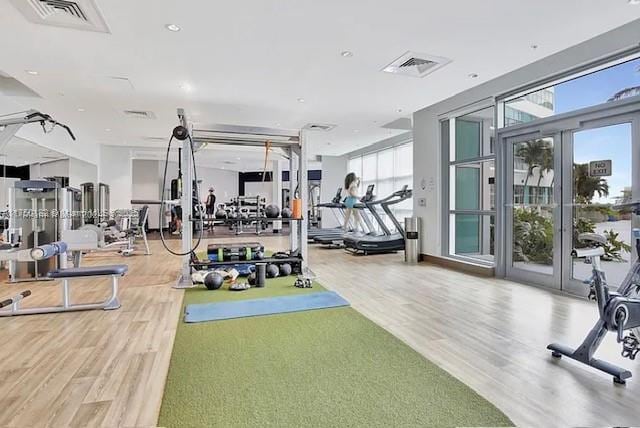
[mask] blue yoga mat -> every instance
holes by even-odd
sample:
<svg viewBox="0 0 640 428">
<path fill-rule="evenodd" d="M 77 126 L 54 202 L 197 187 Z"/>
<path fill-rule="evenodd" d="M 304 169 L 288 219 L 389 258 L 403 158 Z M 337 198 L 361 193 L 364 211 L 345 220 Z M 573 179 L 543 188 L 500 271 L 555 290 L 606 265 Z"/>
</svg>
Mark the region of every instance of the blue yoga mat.
<svg viewBox="0 0 640 428">
<path fill-rule="evenodd" d="M 301 295 L 265 298 L 205 304 L 192 304 L 187 306 L 185 312 L 185 322 L 190 323 L 221 320 L 302 311 L 345 306 L 349 306 L 349 302 L 334 292 L 319 292 Z"/>
</svg>

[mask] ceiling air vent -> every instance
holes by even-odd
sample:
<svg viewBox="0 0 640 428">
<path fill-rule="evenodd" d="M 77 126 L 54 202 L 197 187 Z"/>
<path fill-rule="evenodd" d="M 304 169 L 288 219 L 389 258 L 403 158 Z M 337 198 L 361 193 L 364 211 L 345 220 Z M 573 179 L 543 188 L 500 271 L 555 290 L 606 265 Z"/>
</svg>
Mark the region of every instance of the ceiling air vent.
<svg viewBox="0 0 640 428">
<path fill-rule="evenodd" d="M 327 132 L 335 128 L 336 126 L 337 125 L 329 124 L 309 123 L 302 128 L 304 129 L 314 131 L 320 131 Z"/>
<path fill-rule="evenodd" d="M 37 24 L 70 28 L 82 30 L 109 33 L 108 27 L 94 0 L 11 0 L 11 3 L 24 15 L 26 19 Z"/>
<path fill-rule="evenodd" d="M 125 110 L 124 113 L 127 116 L 132 118 L 145 119 L 155 119 L 156 117 L 154 113 L 150 111 L 134 110 Z"/>
<path fill-rule="evenodd" d="M 447 58 L 424 54 L 409 51 L 385 67 L 382 71 L 389 73 L 404 75 L 421 78 L 448 64 L 452 61 Z"/>
</svg>

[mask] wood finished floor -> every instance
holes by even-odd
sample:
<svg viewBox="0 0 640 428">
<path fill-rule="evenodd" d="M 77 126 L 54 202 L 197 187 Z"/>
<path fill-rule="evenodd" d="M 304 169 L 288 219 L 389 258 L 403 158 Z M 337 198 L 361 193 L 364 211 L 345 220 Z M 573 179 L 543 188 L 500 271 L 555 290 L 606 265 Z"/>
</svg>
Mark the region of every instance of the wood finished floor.
<svg viewBox="0 0 640 428">
<path fill-rule="evenodd" d="M 626 387 L 613 386 L 610 377 L 568 360 L 553 361 L 545 347 L 551 340 L 577 346 L 597 317 L 593 303 L 506 281 L 474 277 L 431 265 L 405 266 L 398 255 L 355 257 L 338 250 L 311 249 L 310 261 L 322 284 L 341 293 L 358 310 L 490 400 L 520 426 L 619 426 L 640 424 L 640 363 L 621 359 L 614 337 L 608 337 L 597 356 L 631 369 L 635 374 Z M 3 339 L 0 354 L 0 427 L 81 426 L 155 427 L 181 304 L 182 292 L 169 288 L 176 275 L 179 260 L 163 252 L 159 241 L 152 241 L 153 255 L 126 258 L 102 253 L 86 258 L 86 265 L 124 263 L 130 266 L 129 274 L 121 280 L 121 310 L 101 311 L 0 318 Z M 35 294 L 24 301 L 30 305 L 55 302 L 59 294 L 55 283 L 0 284 L 0 298 L 28 288 Z M 107 282 L 85 283 L 73 287 L 75 299 L 98 299 L 107 295 Z M 259 239 L 273 249 L 282 243 L 282 239 L 265 236 Z M 248 236 L 223 240 L 256 240 Z"/>
</svg>

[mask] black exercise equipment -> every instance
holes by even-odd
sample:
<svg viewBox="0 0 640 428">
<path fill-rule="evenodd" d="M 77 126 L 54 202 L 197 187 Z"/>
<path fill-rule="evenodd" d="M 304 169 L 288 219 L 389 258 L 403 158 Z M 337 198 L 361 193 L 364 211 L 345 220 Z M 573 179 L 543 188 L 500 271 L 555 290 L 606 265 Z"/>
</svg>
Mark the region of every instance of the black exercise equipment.
<svg viewBox="0 0 640 428">
<path fill-rule="evenodd" d="M 349 236 L 357 232 L 345 232 L 343 226 L 339 230 L 325 234 L 315 236 L 313 240 L 316 243 L 322 244 L 326 248 L 330 248 L 335 249 L 340 248 L 344 248 L 344 237 Z M 367 209 L 367 203 L 375 200 L 374 190 L 376 185 L 372 184 L 367 186 L 367 189 L 364 196 L 355 204 L 354 209 L 360 210 L 362 219 L 371 233 L 375 234 L 376 233 L 375 229 L 366 213 Z M 343 212 L 346 208 L 344 203 L 340 202 L 340 211 L 343 215 L 343 224 L 346 218 Z M 357 221 L 354 218 L 353 221 Z"/>
<path fill-rule="evenodd" d="M 266 270 L 267 266 L 266 263 L 256 263 L 256 270 L 255 274 L 256 276 L 255 287 L 260 288 L 265 287 L 266 281 Z"/>
<path fill-rule="evenodd" d="M 286 207 L 282 209 L 281 214 L 282 218 L 291 218 L 292 216 L 292 211 L 290 208 L 286 208 Z"/>
<path fill-rule="evenodd" d="M 211 261 L 217 262 L 220 261 L 246 261 L 259 260 L 264 258 L 264 247 L 262 244 L 255 242 L 249 242 L 245 243 L 228 243 L 210 244 L 207 248 L 207 258 Z"/>
<path fill-rule="evenodd" d="M 216 219 L 221 220 L 223 220 L 227 218 L 228 216 L 227 211 L 225 211 L 225 210 L 221 208 L 217 210 L 215 214 Z"/>
<path fill-rule="evenodd" d="M 204 278 L 204 283 L 205 287 L 209 290 L 215 290 L 220 289 L 224 282 L 224 278 L 221 275 L 216 272 L 209 272 Z"/>
<path fill-rule="evenodd" d="M 266 268 L 266 274 L 267 278 L 275 278 L 279 276 L 279 269 L 277 265 L 273 264 L 268 264 Z"/>
<path fill-rule="evenodd" d="M 30 290 L 26 290 L 14 296 L 3 301 L 0 301 L 0 308 L 6 307 L 9 306 L 16 304 L 22 300 L 23 299 L 31 295 L 31 291 Z"/>
<path fill-rule="evenodd" d="M 268 205 L 265 209 L 265 216 L 268 218 L 278 218 L 280 214 L 280 210 L 278 206 L 276 205 L 270 204 L 272 205 Z"/>
<path fill-rule="evenodd" d="M 338 187 L 336 194 L 330 202 L 317 204 L 317 208 L 328 208 L 333 212 L 338 224 L 342 225 L 345 219 L 344 212 L 345 206 L 342 202 L 342 187 Z M 314 237 L 331 235 L 341 237 L 344 232 L 343 226 L 332 228 L 325 228 L 309 227 L 307 234 L 308 240 L 310 243 L 314 242 Z"/>
<path fill-rule="evenodd" d="M 296 279 L 294 283 L 294 286 L 298 288 L 312 288 L 312 280 L 301 275 L 299 275 Z"/>
<path fill-rule="evenodd" d="M 395 192 L 385 198 L 379 200 L 363 202 L 366 207 L 376 220 L 383 234 L 376 235 L 366 234 L 368 235 L 349 234 L 345 235 L 343 241 L 346 250 L 354 253 L 371 254 L 393 252 L 404 250 L 405 246 L 405 234 L 404 229 L 389 207 L 402 202 L 412 197 L 412 192 L 406 184 L 402 189 Z M 392 232 L 385 223 L 377 211 L 377 206 L 382 207 L 383 211 L 395 226 L 396 231 Z"/>
<path fill-rule="evenodd" d="M 279 266 L 279 276 L 287 276 L 291 275 L 292 271 L 292 269 L 291 265 L 287 263 L 284 263 Z"/>
<path fill-rule="evenodd" d="M 247 277 L 247 281 L 250 285 L 254 286 L 256 283 L 256 273 L 254 272 Z"/>
<path fill-rule="evenodd" d="M 577 257 L 584 258 L 592 264 L 592 277 L 586 281 L 590 286 L 590 296 L 594 296 L 598 306 L 599 314 L 599 319 L 579 347 L 575 350 L 567 346 L 555 343 L 548 345 L 547 349 L 551 350 L 553 357 L 559 358 L 563 355 L 612 375 L 614 383 L 625 384 L 627 379 L 632 376 L 631 372 L 608 362 L 594 358 L 595 352 L 608 332 L 614 332 L 617 338 L 617 342 L 622 344 L 622 356 L 633 360 L 640 350 L 640 299 L 638 295 L 640 291 L 640 259 L 637 258 L 624 280 L 616 292 L 610 290 L 606 283 L 606 277 L 601 268 L 600 257 L 605 254 L 602 245 L 606 245 L 607 239 L 603 236 L 591 233 L 579 235 L 580 240 L 592 243 L 593 247 L 573 250 L 573 254 Z M 624 208 L 631 209 L 637 217 L 640 213 L 640 201 L 613 207 L 617 209 Z M 640 255 L 640 229 L 634 228 L 632 232 L 636 250 L 636 255 Z M 630 332 L 625 337 L 625 331 Z"/>
</svg>

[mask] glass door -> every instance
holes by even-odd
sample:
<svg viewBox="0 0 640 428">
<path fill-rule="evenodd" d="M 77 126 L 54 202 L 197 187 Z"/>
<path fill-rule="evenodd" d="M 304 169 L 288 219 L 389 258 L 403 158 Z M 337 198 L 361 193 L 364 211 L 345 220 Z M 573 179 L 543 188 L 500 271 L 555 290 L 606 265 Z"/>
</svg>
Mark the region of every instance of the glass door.
<svg viewBox="0 0 640 428">
<path fill-rule="evenodd" d="M 633 180 L 634 162 L 638 162 L 633 152 L 633 116 L 590 122 L 577 129 L 563 132 L 564 156 L 564 172 L 563 191 L 565 232 L 563 239 L 563 289 L 574 294 L 585 295 L 585 285 L 581 282 L 591 276 L 591 265 L 587 264 L 583 260 L 572 257 L 571 250 L 587 245 L 578 239 L 579 233 L 594 232 L 607 237 L 602 265 L 609 286 L 613 289 L 617 288 L 625 277 L 634 258 L 631 239 L 632 215 L 628 210 L 618 209 L 616 205 L 634 200 Z"/>
<path fill-rule="evenodd" d="M 606 106 L 601 109 L 555 119 L 545 120 L 515 129 L 503 131 L 499 136 L 500 150 L 499 163 L 505 171 L 498 175 L 503 183 L 501 194 L 501 226 L 499 275 L 523 282 L 545 286 L 583 296 L 589 292 L 583 282 L 591 276 L 591 265 L 572 256 L 573 249 L 588 246 L 577 238 L 582 233 L 599 233 L 607 239 L 602 265 L 609 287 L 615 290 L 623 281 L 636 258 L 631 237 L 633 227 L 640 227 L 639 219 L 628 210 L 619 208 L 620 204 L 640 200 L 640 104 L 630 105 L 619 109 Z"/>
<path fill-rule="evenodd" d="M 560 134 L 544 135 L 536 132 L 506 139 L 506 160 L 507 168 L 505 200 L 506 240 L 505 256 L 507 277 L 526 282 L 560 289 L 561 267 L 562 218 L 560 201 L 561 195 L 561 154 Z"/>
</svg>

